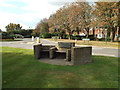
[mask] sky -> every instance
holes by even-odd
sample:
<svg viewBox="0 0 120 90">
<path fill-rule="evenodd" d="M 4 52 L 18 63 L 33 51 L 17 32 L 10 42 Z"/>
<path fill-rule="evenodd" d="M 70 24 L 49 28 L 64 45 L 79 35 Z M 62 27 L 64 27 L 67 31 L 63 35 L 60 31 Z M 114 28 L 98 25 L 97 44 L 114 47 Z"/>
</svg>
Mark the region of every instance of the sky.
<svg viewBox="0 0 120 90">
<path fill-rule="evenodd" d="M 21 25 L 23 29 L 27 29 L 31 28 L 34 29 L 37 24 L 41 19 L 45 18 L 49 18 L 50 15 L 54 13 L 61 7 L 66 3 L 69 3 L 75 1 L 73 0 L 0 0 L 0 29 L 3 31 L 5 31 L 5 26 L 9 24 L 10 23 L 14 23 L 19 24 Z M 93 0 L 95 1 L 97 0 Z"/>
</svg>

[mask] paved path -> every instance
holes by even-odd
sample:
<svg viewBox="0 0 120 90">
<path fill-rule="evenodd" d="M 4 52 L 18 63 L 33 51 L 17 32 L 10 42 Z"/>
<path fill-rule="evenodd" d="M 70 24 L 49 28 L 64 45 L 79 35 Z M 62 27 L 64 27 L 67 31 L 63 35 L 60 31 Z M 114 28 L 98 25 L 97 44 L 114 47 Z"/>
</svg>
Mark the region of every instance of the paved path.
<svg viewBox="0 0 120 90">
<path fill-rule="evenodd" d="M 16 41 L 4 42 L 0 42 L 0 46 L 2 43 L 2 46 L 7 47 L 14 47 L 28 49 L 33 49 L 33 45 L 37 43 L 36 42 L 32 42 L 31 39 L 24 39 L 21 41 Z M 118 53 L 120 50 L 120 49 L 105 48 L 101 47 L 97 47 L 93 46 L 92 49 L 92 54 L 95 55 L 109 56 L 116 57 L 120 57 L 120 53 Z M 49 45 L 53 44 L 51 45 L 57 45 L 57 42 L 47 40 L 43 39 L 40 40 L 42 44 L 51 44 Z M 78 46 L 83 46 L 81 45 L 75 45 Z"/>
<path fill-rule="evenodd" d="M 24 39 L 21 41 L 10 41 L 4 42 L 0 42 L 0 47 L 2 45 L 4 47 L 13 47 L 20 48 L 29 49 L 33 49 L 33 45 L 38 43 L 35 42 L 37 41 L 34 42 L 30 40 L 32 39 Z M 42 39 L 40 40 L 42 44 L 48 44 L 53 45 L 57 45 L 57 43 L 55 42 Z"/>
</svg>

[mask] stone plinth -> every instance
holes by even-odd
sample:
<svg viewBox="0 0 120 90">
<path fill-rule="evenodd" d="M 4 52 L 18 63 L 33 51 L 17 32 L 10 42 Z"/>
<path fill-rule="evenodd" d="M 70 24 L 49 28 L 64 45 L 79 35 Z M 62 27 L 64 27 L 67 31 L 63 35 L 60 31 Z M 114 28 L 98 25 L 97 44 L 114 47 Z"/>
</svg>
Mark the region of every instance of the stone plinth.
<svg viewBox="0 0 120 90">
<path fill-rule="evenodd" d="M 71 49 L 67 49 L 66 56 L 66 61 L 71 61 Z"/>
<path fill-rule="evenodd" d="M 73 65 L 77 65 L 84 64 L 91 62 L 92 62 L 92 47 L 74 47 L 72 48 L 71 49 L 71 61 Z"/>
<path fill-rule="evenodd" d="M 34 56 L 36 59 L 40 59 L 40 53 L 42 50 L 42 44 L 36 44 L 38 45 L 34 45 Z"/>
<path fill-rule="evenodd" d="M 52 59 L 56 57 L 56 54 L 55 53 L 57 49 L 56 47 L 53 47 L 49 49 L 49 58 Z"/>
<path fill-rule="evenodd" d="M 73 42 L 58 42 L 57 49 L 60 51 L 67 51 L 67 49 L 72 49 L 70 48 L 75 47 L 75 43 Z"/>
</svg>

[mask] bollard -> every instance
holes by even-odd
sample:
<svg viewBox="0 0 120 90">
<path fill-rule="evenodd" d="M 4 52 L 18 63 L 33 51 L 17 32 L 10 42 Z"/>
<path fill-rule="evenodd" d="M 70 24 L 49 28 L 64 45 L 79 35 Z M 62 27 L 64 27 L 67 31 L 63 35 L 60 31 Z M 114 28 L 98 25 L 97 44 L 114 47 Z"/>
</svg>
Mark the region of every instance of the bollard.
<svg viewBox="0 0 120 90">
<path fill-rule="evenodd" d="M 39 37 L 35 37 L 37 38 L 37 43 L 40 43 L 40 38 Z"/>
<path fill-rule="evenodd" d="M 32 36 L 32 41 L 34 41 L 34 36 Z"/>
</svg>

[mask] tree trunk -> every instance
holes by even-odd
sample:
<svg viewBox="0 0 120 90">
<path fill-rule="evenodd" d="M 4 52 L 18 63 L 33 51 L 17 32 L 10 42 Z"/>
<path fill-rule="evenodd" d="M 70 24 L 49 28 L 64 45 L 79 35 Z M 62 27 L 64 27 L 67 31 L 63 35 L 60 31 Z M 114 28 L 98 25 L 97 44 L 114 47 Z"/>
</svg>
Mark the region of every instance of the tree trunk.
<svg viewBox="0 0 120 90">
<path fill-rule="evenodd" d="M 113 26 L 112 30 L 111 34 L 112 32 L 111 37 L 111 42 L 114 42 L 115 34 L 115 28 Z"/>
<path fill-rule="evenodd" d="M 87 39 L 89 35 L 89 27 L 85 28 L 87 32 L 87 37 L 86 35 Z"/>
<path fill-rule="evenodd" d="M 77 31 L 78 36 L 79 35 L 79 31 Z"/>
<path fill-rule="evenodd" d="M 69 32 L 69 41 L 71 38 L 72 34 L 73 33 Z"/>
<path fill-rule="evenodd" d="M 93 28 L 93 35 L 95 38 L 95 28 Z"/>
<path fill-rule="evenodd" d="M 79 31 L 80 31 L 78 27 L 76 27 L 76 31 L 79 36 Z"/>
<path fill-rule="evenodd" d="M 60 39 L 60 36 L 57 37 Z"/>
</svg>

